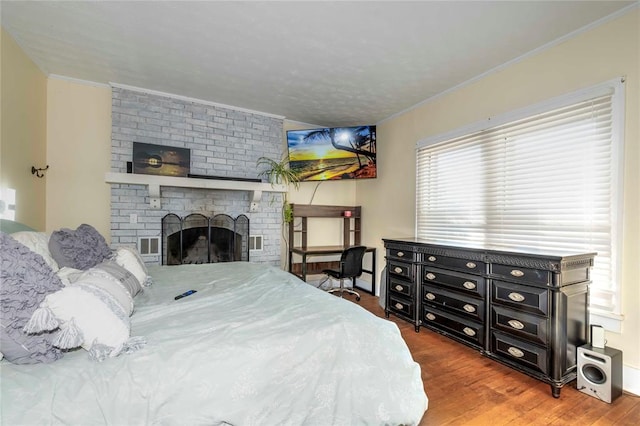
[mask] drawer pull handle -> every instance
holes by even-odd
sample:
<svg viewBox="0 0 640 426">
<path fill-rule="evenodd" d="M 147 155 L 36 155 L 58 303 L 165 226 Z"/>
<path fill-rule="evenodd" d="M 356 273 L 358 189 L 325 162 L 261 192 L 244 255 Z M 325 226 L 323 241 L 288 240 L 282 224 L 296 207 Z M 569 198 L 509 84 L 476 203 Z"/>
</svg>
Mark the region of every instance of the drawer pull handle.
<svg viewBox="0 0 640 426">
<path fill-rule="evenodd" d="M 515 269 L 511 271 L 510 274 L 515 277 L 520 277 L 524 276 L 524 272 L 520 270 Z"/>
<path fill-rule="evenodd" d="M 473 305 L 467 304 L 466 303 L 463 307 L 463 309 L 467 312 L 472 313 L 476 311 L 476 309 Z"/>
<path fill-rule="evenodd" d="M 396 285 L 395 288 L 396 290 L 401 291 L 405 288 L 404 287 L 400 285 Z"/>
<path fill-rule="evenodd" d="M 395 267 L 394 270 L 394 272 L 398 273 L 402 273 L 403 272 L 403 268 L 399 267 Z"/>
<path fill-rule="evenodd" d="M 472 290 L 476 288 L 476 284 L 474 282 L 466 281 L 463 283 L 463 287 L 467 289 Z"/>
<path fill-rule="evenodd" d="M 508 321 L 508 324 L 513 328 L 518 330 L 522 330 L 524 328 L 524 324 L 518 320 L 512 319 Z"/>
<path fill-rule="evenodd" d="M 426 293 L 426 296 L 425 294 L 426 299 L 431 300 L 435 300 L 436 298 L 436 296 L 434 294 L 430 293 Z"/>
<path fill-rule="evenodd" d="M 395 306 L 398 309 L 402 309 L 405 307 L 400 303 L 396 303 Z"/>
<path fill-rule="evenodd" d="M 433 280 L 437 277 L 432 273 L 427 273 L 426 276 L 426 278 L 430 280 Z"/>
<path fill-rule="evenodd" d="M 466 266 L 471 269 L 475 268 L 477 266 L 476 263 L 472 262 L 468 262 L 467 264 L 466 262 Z"/>
<path fill-rule="evenodd" d="M 397 256 L 400 257 L 404 257 L 405 253 L 404 255 L 404 252 L 400 251 L 398 253 L 397 251 Z"/>
<path fill-rule="evenodd" d="M 509 293 L 508 298 L 516 302 L 521 302 L 525 300 L 525 298 L 522 294 L 514 292 L 510 292 L 512 293 Z"/>
<path fill-rule="evenodd" d="M 465 327 L 463 330 L 464 333 L 469 336 L 474 336 L 476 335 L 476 331 L 469 327 Z"/>
<path fill-rule="evenodd" d="M 509 354 L 517 358 L 521 358 L 525 355 L 523 351 L 515 347 L 512 346 L 508 348 L 508 350 Z"/>
<path fill-rule="evenodd" d="M 432 262 L 436 261 L 436 257 L 434 256 L 430 256 L 429 255 L 428 260 Z"/>
<path fill-rule="evenodd" d="M 431 313 L 427 313 L 426 316 L 427 319 L 432 321 L 436 319 L 436 316 L 435 315 Z"/>
</svg>

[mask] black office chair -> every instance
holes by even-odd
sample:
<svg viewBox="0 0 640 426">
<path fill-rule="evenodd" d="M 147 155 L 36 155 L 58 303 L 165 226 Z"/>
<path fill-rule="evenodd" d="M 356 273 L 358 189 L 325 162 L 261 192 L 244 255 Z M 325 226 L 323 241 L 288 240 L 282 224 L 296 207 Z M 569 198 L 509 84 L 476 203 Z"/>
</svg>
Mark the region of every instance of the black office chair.
<svg viewBox="0 0 640 426">
<path fill-rule="evenodd" d="M 362 262 L 366 249 L 364 246 L 354 246 L 346 249 L 342 252 L 340 262 L 340 270 L 328 269 L 324 269 L 322 272 L 328 276 L 320 283 L 320 286 L 330 278 L 340 279 L 340 288 L 331 288 L 327 291 L 331 293 L 335 292 L 339 292 L 341 298 L 345 292 L 356 296 L 356 301 L 360 301 L 360 294 L 352 289 L 355 285 L 356 278 L 362 274 Z M 344 287 L 344 279 L 352 279 L 352 288 L 348 288 Z"/>
</svg>

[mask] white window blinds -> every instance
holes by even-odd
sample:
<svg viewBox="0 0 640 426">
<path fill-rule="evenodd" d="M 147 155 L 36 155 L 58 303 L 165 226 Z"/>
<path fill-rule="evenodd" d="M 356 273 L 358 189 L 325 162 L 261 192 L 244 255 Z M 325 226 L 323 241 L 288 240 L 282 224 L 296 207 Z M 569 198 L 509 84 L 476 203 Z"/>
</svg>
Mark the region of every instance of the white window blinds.
<svg viewBox="0 0 640 426">
<path fill-rule="evenodd" d="M 464 130 L 460 136 L 436 138 L 419 143 L 417 152 L 416 237 L 512 249 L 529 249 L 571 252 L 598 252 L 592 274 L 591 309 L 619 314 L 617 275 L 618 221 L 621 164 L 619 160 L 621 111 L 616 96 L 621 96 L 620 84 L 608 83 L 597 87 L 490 120 L 493 125 L 474 131 Z"/>
</svg>

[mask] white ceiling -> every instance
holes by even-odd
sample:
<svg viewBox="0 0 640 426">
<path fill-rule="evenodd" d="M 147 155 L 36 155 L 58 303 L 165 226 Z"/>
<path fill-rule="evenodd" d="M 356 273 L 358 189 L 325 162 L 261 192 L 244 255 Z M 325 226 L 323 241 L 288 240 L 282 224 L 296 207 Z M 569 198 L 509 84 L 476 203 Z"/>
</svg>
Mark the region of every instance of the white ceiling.
<svg viewBox="0 0 640 426">
<path fill-rule="evenodd" d="M 283 116 L 292 120 L 328 126 L 373 124 L 615 13 L 635 2 L 603 1 L 523 1 L 325 2 L 156 1 L 152 2 L 1 2 L 1 23 L 27 54 L 45 73 L 101 83 L 111 82 L 190 97 Z"/>
</svg>

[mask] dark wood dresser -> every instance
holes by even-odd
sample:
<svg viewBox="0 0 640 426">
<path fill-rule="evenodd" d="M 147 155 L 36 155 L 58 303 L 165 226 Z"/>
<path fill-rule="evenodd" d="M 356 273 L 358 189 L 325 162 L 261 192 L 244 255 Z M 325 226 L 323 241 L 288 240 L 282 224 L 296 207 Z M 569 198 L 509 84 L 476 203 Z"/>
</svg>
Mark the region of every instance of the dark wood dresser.
<svg viewBox="0 0 640 426">
<path fill-rule="evenodd" d="M 386 316 L 393 314 L 414 324 L 417 332 L 422 326 L 477 349 L 484 355 L 549 384 L 554 397 L 559 397 L 562 386 L 576 378 L 576 362 L 577 348 L 588 342 L 588 296 L 591 268 L 596 253 L 560 253 L 527 251 L 519 252 L 486 247 L 456 246 L 440 242 L 407 238 L 385 239 L 387 269 Z"/>
</svg>

